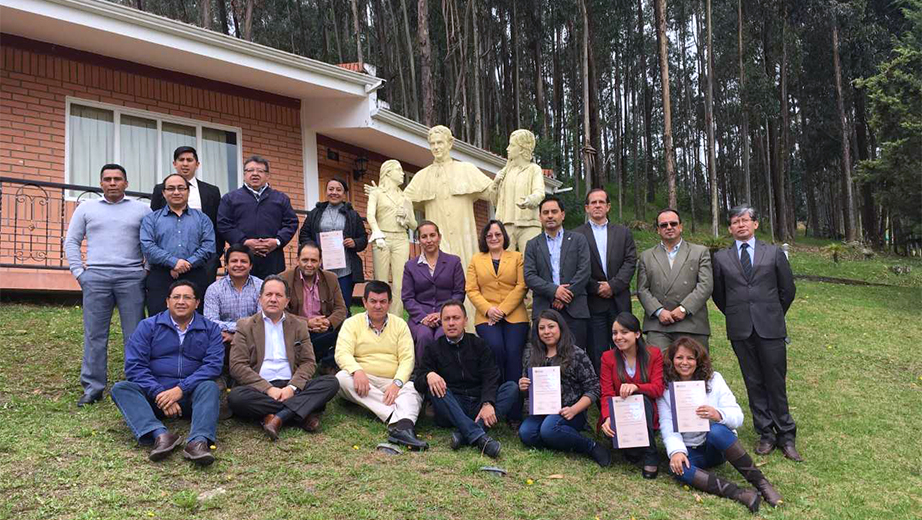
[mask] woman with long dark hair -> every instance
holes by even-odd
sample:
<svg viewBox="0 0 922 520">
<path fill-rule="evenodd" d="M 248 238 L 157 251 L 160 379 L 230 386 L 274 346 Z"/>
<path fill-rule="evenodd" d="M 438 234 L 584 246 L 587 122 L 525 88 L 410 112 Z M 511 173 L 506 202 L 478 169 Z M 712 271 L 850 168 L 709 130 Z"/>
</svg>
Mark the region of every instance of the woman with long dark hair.
<svg viewBox="0 0 922 520">
<path fill-rule="evenodd" d="M 562 315 L 552 308 L 540 312 L 530 346 L 526 348 L 523 358 L 524 373 L 519 382 L 520 392 L 527 393 L 532 381 L 528 377 L 528 369 L 537 367 L 560 366 L 562 409 L 555 414 L 526 417 L 519 428 L 519 437 L 527 447 L 546 447 L 563 451 L 572 451 L 586 455 L 604 467 L 610 465 L 611 455 L 607 448 L 580 434 L 587 421 L 587 408 L 599 398 L 599 382 L 586 352 L 574 344 L 573 337 Z"/>
<path fill-rule="evenodd" d="M 679 381 L 705 381 L 708 404 L 699 406 L 696 411 L 697 415 L 710 421 L 709 432 L 681 433 L 674 431 L 674 421 L 671 409 L 672 395 L 668 388 L 657 402 L 660 420 L 660 429 L 670 462 L 670 469 L 677 479 L 699 490 L 740 502 L 753 512 L 757 512 L 762 498 L 774 507 L 783 499 L 765 477 L 742 446 L 733 430 L 741 426 L 745 418 L 732 392 L 720 374 L 713 370 L 707 350 L 699 342 L 687 337 L 680 337 L 668 347 L 664 364 L 664 379 L 667 383 Z M 704 469 L 720 465 L 726 460 L 749 482 L 758 489 L 742 488 Z"/>
<path fill-rule="evenodd" d="M 658 415 L 655 402 L 664 392 L 662 354 L 658 348 L 645 346 L 639 320 L 630 312 L 622 312 L 616 316 L 612 329 L 612 342 L 614 347 L 603 354 L 601 359 L 600 382 L 602 399 L 600 423 L 602 432 L 610 438 L 615 437 L 615 425 L 610 408 L 609 399 L 615 397 L 625 398 L 640 393 L 643 397 L 650 446 L 643 448 L 629 448 L 620 450 L 628 461 L 632 463 L 643 462 L 642 472 L 643 478 L 652 479 L 657 477 L 659 458 L 655 441 L 655 432 L 658 427 Z"/>
</svg>

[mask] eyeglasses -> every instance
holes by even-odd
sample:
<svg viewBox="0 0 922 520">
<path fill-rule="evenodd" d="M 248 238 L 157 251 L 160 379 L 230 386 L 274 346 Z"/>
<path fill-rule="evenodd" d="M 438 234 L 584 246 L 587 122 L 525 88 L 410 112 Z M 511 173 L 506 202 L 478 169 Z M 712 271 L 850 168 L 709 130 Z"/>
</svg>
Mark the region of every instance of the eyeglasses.
<svg viewBox="0 0 922 520">
<path fill-rule="evenodd" d="M 503 238 L 503 235 L 500 233 L 491 233 L 486 235 L 486 238 Z"/>
<path fill-rule="evenodd" d="M 269 170 L 261 169 L 247 168 L 249 169 L 244 169 L 244 173 L 250 174 L 253 173 L 265 174 L 269 172 L 267 171 Z"/>
<path fill-rule="evenodd" d="M 176 302 L 181 301 L 193 301 L 197 298 L 193 295 L 177 294 L 175 295 L 171 295 L 170 294 L 169 299 Z"/>
<path fill-rule="evenodd" d="M 670 227 L 677 228 L 680 224 L 680 222 L 675 221 L 671 221 L 669 222 L 663 222 L 659 223 L 659 228 L 664 229 L 666 229 Z"/>
<path fill-rule="evenodd" d="M 173 193 L 171 192 L 176 192 L 180 193 L 188 191 L 188 187 L 178 186 L 171 186 L 163 189 L 164 192 Z"/>
</svg>

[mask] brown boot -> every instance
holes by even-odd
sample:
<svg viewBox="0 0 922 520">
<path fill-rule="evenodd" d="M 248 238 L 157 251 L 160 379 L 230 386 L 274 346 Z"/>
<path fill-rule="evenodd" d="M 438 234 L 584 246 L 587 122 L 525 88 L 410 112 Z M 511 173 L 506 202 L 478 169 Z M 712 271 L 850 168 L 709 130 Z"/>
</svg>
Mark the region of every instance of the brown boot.
<svg viewBox="0 0 922 520">
<path fill-rule="evenodd" d="M 273 414 L 267 414 L 262 421 L 262 427 L 272 441 L 276 441 L 279 437 L 279 431 L 282 426 L 282 420 Z"/>
<path fill-rule="evenodd" d="M 752 459 L 742 446 L 738 439 L 723 453 L 728 462 L 735 467 L 743 477 L 759 491 L 766 502 L 773 507 L 777 507 L 783 500 L 780 494 L 767 479 L 758 467 L 756 467 Z"/>
<path fill-rule="evenodd" d="M 702 491 L 718 496 L 735 500 L 746 506 L 753 513 L 758 512 L 761 501 L 761 497 L 756 490 L 749 488 L 739 488 L 735 483 L 721 479 L 712 473 L 696 468 L 694 476 L 692 480 L 692 486 Z"/>
<path fill-rule="evenodd" d="M 321 413 L 312 413 L 307 415 L 303 421 L 302 420 L 301 426 L 306 432 L 311 433 L 318 433 L 321 429 Z"/>
</svg>

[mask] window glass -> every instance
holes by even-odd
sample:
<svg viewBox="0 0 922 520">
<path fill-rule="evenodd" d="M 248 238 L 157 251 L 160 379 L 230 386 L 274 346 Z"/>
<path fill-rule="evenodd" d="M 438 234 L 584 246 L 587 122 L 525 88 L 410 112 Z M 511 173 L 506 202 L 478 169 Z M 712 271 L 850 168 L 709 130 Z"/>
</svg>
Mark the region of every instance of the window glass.
<svg viewBox="0 0 922 520">
<path fill-rule="evenodd" d="M 114 149 L 114 115 L 112 111 L 103 109 L 72 104 L 69 122 L 70 140 L 69 145 L 70 161 L 69 168 L 70 174 L 68 182 L 72 184 L 95 186 L 99 186 L 99 174 L 102 166 L 108 163 L 115 162 Z M 78 192 L 70 196 L 79 196 Z"/>
<path fill-rule="evenodd" d="M 202 127 L 202 148 L 199 152 L 201 165 L 199 173 L 199 178 L 220 188 L 222 194 L 239 187 L 238 173 L 237 168 L 239 155 L 236 132 L 208 128 Z"/>
<path fill-rule="evenodd" d="M 175 149 L 181 146 L 186 146 L 197 147 L 196 131 L 195 127 L 164 121 L 161 126 L 162 130 L 162 149 L 161 153 L 163 170 L 157 178 L 158 183 L 168 175 L 174 172 L 173 164 L 173 153 Z"/>
<path fill-rule="evenodd" d="M 151 192 L 158 181 L 157 168 L 157 121 L 128 115 L 120 115 L 120 137 L 119 146 L 120 164 L 125 167 L 130 177 L 130 189 L 134 191 Z"/>
</svg>

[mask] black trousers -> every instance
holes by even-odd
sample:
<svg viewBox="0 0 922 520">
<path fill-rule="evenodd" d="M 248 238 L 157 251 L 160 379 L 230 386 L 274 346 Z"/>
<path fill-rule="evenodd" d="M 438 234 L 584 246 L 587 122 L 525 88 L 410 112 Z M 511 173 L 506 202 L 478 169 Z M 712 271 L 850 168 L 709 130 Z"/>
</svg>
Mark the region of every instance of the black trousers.
<svg viewBox="0 0 922 520">
<path fill-rule="evenodd" d="M 789 412 L 788 400 L 786 390 L 786 346 L 783 338 L 771 339 L 760 338 L 755 332 L 746 340 L 730 341 L 737 356 L 741 371 L 747 390 L 754 428 L 764 440 L 775 443 L 780 446 L 794 441 L 796 434 L 796 425 Z"/>
<path fill-rule="evenodd" d="M 207 264 L 180 275 L 177 279 L 173 279 L 169 269 L 159 266 L 152 266 L 145 281 L 146 287 L 146 305 L 148 312 L 148 316 L 152 316 L 167 309 L 166 300 L 169 294 L 169 288 L 172 283 L 178 280 L 188 280 L 194 283 L 198 289 L 197 293 L 199 300 L 198 312 L 203 313 L 204 295 L 209 283 L 208 278 L 209 274 Z"/>
<path fill-rule="evenodd" d="M 600 373 L 601 357 L 603 353 L 611 348 L 612 325 L 617 314 L 617 310 L 613 303 L 601 312 L 591 313 L 588 326 L 588 347 L 586 351 L 589 356 L 597 375 Z"/>
<path fill-rule="evenodd" d="M 296 391 L 294 396 L 284 401 L 278 401 L 266 394 L 249 386 L 240 386 L 234 387 L 228 396 L 228 404 L 236 417 L 248 419 L 260 419 L 270 414 L 274 414 L 285 408 L 289 409 L 299 420 L 303 420 L 310 413 L 323 410 L 326 403 L 333 399 L 339 390 L 339 381 L 333 376 L 321 376 L 312 379 L 306 384 L 303 390 Z M 276 388 L 283 388 L 289 384 L 288 380 L 271 381 Z"/>
<path fill-rule="evenodd" d="M 331 329 L 324 332 L 317 333 L 311 332 L 310 335 L 311 343 L 313 347 L 316 361 L 318 365 L 335 366 L 334 355 L 336 342 L 338 337 L 339 329 Z"/>
<path fill-rule="evenodd" d="M 278 248 L 264 257 L 258 255 L 254 255 L 253 266 L 251 270 L 251 275 L 258 278 L 263 279 L 272 274 L 279 274 L 285 270 L 285 260 L 283 248 Z"/>
</svg>

